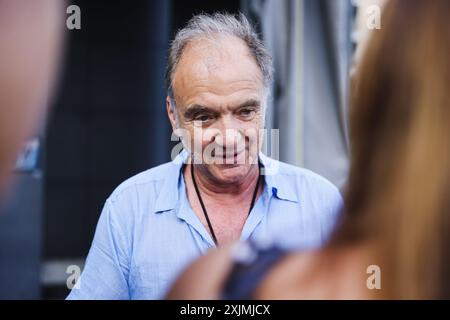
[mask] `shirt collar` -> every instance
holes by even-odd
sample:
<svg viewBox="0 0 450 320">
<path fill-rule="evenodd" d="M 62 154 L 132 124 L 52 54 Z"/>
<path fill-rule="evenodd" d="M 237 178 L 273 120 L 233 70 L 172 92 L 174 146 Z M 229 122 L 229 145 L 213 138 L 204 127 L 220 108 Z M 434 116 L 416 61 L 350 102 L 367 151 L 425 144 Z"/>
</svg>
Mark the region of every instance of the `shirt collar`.
<svg viewBox="0 0 450 320">
<path fill-rule="evenodd" d="M 181 171 L 183 165 L 189 157 L 189 153 L 184 149 L 176 156 L 176 158 L 169 163 L 169 169 L 167 173 L 167 177 L 164 181 L 157 199 L 156 202 L 154 212 L 159 213 L 175 209 L 179 200 L 179 182 L 181 177 L 182 169 Z"/>
<path fill-rule="evenodd" d="M 279 199 L 294 202 L 299 202 L 298 196 L 296 179 L 296 175 L 283 172 L 282 173 L 283 169 L 280 162 L 269 157 L 260 152 L 259 157 L 260 161 L 263 166 L 265 181 L 267 187 L 267 191 Z"/>
<path fill-rule="evenodd" d="M 259 158 L 263 168 L 266 188 L 266 191 L 275 196 L 279 199 L 294 202 L 298 202 L 298 194 L 295 181 L 296 179 L 287 174 L 280 174 L 280 162 L 266 156 L 260 151 Z M 171 161 L 167 177 L 164 181 L 156 202 L 154 212 L 159 213 L 175 209 L 179 200 L 179 182 L 182 177 L 182 167 L 189 157 L 189 154 L 184 148 L 173 161 Z"/>
</svg>

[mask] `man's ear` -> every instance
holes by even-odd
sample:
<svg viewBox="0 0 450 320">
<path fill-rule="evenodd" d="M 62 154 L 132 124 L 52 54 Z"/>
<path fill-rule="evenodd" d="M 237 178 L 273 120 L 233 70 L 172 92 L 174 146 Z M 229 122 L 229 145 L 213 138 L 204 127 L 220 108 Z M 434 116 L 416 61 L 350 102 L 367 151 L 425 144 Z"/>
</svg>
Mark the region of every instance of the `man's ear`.
<svg viewBox="0 0 450 320">
<path fill-rule="evenodd" d="M 166 98 L 166 108 L 169 119 L 172 127 L 172 132 L 173 130 L 174 132 L 177 127 L 176 120 L 176 116 L 175 111 L 176 113 L 174 106 L 172 106 L 172 101 L 168 95 Z"/>
</svg>

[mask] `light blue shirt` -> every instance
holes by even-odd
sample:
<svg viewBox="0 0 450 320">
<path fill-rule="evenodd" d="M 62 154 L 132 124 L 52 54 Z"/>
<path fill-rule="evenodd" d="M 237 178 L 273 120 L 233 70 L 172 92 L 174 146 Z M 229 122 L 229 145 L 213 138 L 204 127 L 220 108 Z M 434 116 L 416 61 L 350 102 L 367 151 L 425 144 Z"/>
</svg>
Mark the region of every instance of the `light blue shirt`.
<svg viewBox="0 0 450 320">
<path fill-rule="evenodd" d="M 96 229 L 95 235 L 79 283 L 71 292 L 67 299 L 157 299 L 162 298 L 181 271 L 196 258 L 206 253 L 215 243 L 192 209 L 187 197 L 182 170 L 183 163 L 189 155 L 184 150 L 175 160 L 143 172 L 123 182 L 106 201 Z M 264 189 L 246 221 L 241 234 L 241 240 L 251 239 L 257 242 L 271 240 L 288 249 L 312 249 L 320 247 L 328 238 L 336 221 L 342 202 L 338 189 L 324 178 L 305 169 L 298 168 L 272 159 L 260 153 L 260 160 L 267 174 L 264 178 Z"/>
</svg>

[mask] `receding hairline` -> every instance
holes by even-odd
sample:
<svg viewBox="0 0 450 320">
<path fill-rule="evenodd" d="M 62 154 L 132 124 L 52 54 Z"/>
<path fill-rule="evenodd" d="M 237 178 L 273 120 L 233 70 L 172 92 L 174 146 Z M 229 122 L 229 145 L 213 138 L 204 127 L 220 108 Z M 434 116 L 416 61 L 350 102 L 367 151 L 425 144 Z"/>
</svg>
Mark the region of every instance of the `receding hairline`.
<svg viewBox="0 0 450 320">
<path fill-rule="evenodd" d="M 247 18 L 241 13 L 236 15 L 225 13 L 216 13 L 214 14 L 200 14 L 192 17 L 185 27 L 181 29 L 176 33 L 175 37 L 170 46 L 166 75 L 166 79 L 168 87 L 168 96 L 172 98 L 172 93 L 173 76 L 184 54 L 187 47 L 203 38 L 215 40 L 219 37 L 232 37 L 241 40 L 246 46 L 250 55 L 261 73 L 263 85 L 265 89 L 269 88 L 273 78 L 273 64 L 271 55 L 265 47 L 258 34 Z"/>
<path fill-rule="evenodd" d="M 180 58 L 174 66 L 172 73 L 171 84 L 173 86 L 180 66 L 184 65 L 187 54 L 197 54 L 191 52 L 198 50 L 202 50 L 202 48 L 195 46 L 204 43 L 206 48 L 211 47 L 212 49 L 203 54 L 204 53 L 199 53 L 198 59 L 206 62 L 205 64 L 207 68 L 210 63 L 212 67 L 221 65 L 224 61 L 229 62 L 238 57 L 238 53 L 242 53 L 242 57 L 246 57 L 253 65 L 258 74 L 258 78 L 264 86 L 264 75 L 256 60 L 244 40 L 234 35 L 217 33 L 216 35 L 205 36 L 201 36 L 194 38 L 186 44 L 181 53 Z M 239 50 L 237 53 L 238 46 L 229 43 L 230 42 L 234 42 L 239 43 Z M 228 43 L 229 44 L 223 45 L 223 44 Z"/>
</svg>

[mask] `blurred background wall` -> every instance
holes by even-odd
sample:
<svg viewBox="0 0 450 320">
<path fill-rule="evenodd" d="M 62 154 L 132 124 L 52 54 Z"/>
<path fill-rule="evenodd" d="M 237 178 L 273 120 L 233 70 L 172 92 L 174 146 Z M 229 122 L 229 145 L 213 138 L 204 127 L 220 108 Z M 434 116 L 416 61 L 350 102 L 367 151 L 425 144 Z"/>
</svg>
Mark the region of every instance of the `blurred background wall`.
<svg viewBox="0 0 450 320">
<path fill-rule="evenodd" d="M 348 148 L 345 119 L 347 98 L 348 71 L 355 47 L 351 36 L 356 9 L 350 0 L 187 0 L 145 1 L 70 0 L 67 5 L 76 4 L 81 8 L 81 30 L 68 30 L 64 68 L 58 92 L 45 131 L 38 140 L 40 144 L 32 150 L 33 165 L 18 167 L 15 174 L 19 179 L 11 199 L 0 215 L 0 299 L 62 299 L 68 294 L 66 269 L 70 265 L 83 266 L 104 201 L 119 183 L 136 173 L 170 160 L 170 128 L 165 109 L 165 89 L 164 75 L 168 45 L 176 30 L 182 27 L 194 13 L 224 11 L 232 13 L 242 11 L 255 22 L 275 60 L 275 80 L 267 118 L 267 128 L 280 129 L 280 160 L 305 167 L 323 175 L 342 188 L 346 182 Z"/>
</svg>

